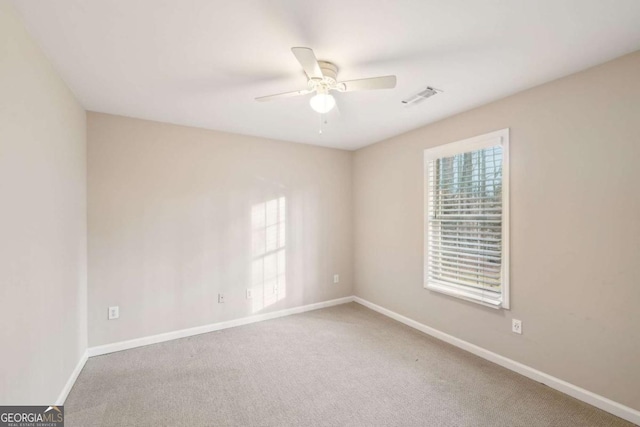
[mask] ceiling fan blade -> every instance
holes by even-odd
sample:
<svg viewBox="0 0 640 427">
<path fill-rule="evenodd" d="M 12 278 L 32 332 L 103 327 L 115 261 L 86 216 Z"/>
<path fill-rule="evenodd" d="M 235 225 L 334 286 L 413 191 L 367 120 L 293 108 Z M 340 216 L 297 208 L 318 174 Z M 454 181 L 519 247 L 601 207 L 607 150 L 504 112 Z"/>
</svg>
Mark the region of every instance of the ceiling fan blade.
<svg viewBox="0 0 640 427">
<path fill-rule="evenodd" d="M 314 53 L 312 49 L 304 47 L 293 47 L 291 50 L 295 56 L 305 72 L 310 79 L 313 78 L 321 79 L 324 77 Z"/>
<path fill-rule="evenodd" d="M 385 76 L 361 79 L 341 82 L 337 84 L 337 89 L 342 92 L 346 92 L 362 90 L 368 90 L 385 89 L 394 88 L 396 85 L 396 76 L 392 75 L 388 76 Z"/>
<path fill-rule="evenodd" d="M 294 91 L 266 96 L 255 98 L 256 101 L 261 102 L 275 100 L 283 98 L 287 98 L 296 96 L 303 95 L 313 92 L 313 91 L 308 89 L 304 89 L 302 90 Z"/>
</svg>

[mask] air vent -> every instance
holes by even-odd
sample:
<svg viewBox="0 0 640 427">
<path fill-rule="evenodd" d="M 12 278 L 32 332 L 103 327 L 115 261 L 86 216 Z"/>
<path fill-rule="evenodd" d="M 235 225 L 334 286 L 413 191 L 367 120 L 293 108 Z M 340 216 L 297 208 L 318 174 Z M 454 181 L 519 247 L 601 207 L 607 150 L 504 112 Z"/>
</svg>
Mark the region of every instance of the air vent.
<svg viewBox="0 0 640 427">
<path fill-rule="evenodd" d="M 427 99 L 428 98 L 437 94 L 442 91 L 431 87 L 427 87 L 426 89 L 402 101 L 403 104 L 407 106 L 419 103 Z"/>
</svg>

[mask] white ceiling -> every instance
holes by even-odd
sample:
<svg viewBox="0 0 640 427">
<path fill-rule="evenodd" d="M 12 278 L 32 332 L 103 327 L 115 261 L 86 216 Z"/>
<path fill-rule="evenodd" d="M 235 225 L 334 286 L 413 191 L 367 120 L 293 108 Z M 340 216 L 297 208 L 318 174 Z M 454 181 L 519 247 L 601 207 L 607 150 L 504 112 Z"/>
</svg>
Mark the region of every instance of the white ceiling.
<svg viewBox="0 0 640 427">
<path fill-rule="evenodd" d="M 13 0 L 31 32 L 84 106 L 89 110 L 278 139 L 348 149 L 356 149 L 527 88 L 640 49 L 640 1 L 636 0 L 394 0 L 290 1 L 134 0 L 55 0 Z M 318 59 L 332 61 L 340 67 L 339 79 L 345 80 L 391 74 L 399 77 L 396 89 L 336 94 L 340 113 L 331 112 L 321 136 L 318 132 L 321 118 L 308 107 L 310 95 L 265 103 L 254 102 L 254 97 L 306 88 L 306 77 L 289 48 L 295 46 L 313 47 Z M 414 107 L 404 108 L 400 101 L 429 85 L 445 92 Z"/>
</svg>

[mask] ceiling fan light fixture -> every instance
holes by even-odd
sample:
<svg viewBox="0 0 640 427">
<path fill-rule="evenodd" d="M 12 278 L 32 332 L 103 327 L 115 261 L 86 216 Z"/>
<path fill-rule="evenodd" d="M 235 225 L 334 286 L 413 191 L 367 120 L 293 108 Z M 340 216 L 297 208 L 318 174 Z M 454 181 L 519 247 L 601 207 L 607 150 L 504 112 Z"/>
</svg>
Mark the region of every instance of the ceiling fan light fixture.
<svg viewBox="0 0 640 427">
<path fill-rule="evenodd" d="M 338 67 L 333 63 L 326 61 L 318 61 L 312 49 L 304 47 L 292 47 L 292 52 L 302 67 L 307 78 L 307 88 L 300 90 L 259 97 L 255 100 L 261 102 L 287 98 L 312 93 L 316 93 L 310 100 L 310 106 L 317 113 L 324 114 L 336 107 L 336 100 L 329 91 L 348 92 L 366 90 L 390 89 L 395 88 L 397 79 L 395 75 L 391 75 L 344 81 L 338 81 Z"/>
<path fill-rule="evenodd" d="M 335 99 L 332 95 L 325 93 L 318 93 L 310 99 L 310 105 L 313 110 L 321 114 L 324 114 L 330 111 L 334 108 L 336 103 Z"/>
</svg>

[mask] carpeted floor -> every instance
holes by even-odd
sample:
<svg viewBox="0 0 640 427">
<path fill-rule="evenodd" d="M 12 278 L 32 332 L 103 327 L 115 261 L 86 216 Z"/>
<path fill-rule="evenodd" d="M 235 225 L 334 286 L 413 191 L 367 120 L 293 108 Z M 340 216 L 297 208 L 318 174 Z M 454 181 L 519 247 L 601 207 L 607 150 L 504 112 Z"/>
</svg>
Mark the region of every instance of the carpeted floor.
<svg viewBox="0 0 640 427">
<path fill-rule="evenodd" d="M 432 338 L 352 302 L 339 306 L 92 358 L 88 360 L 65 404 L 66 426 L 440 426 L 631 426 L 623 420 L 475 356 Z"/>
</svg>

